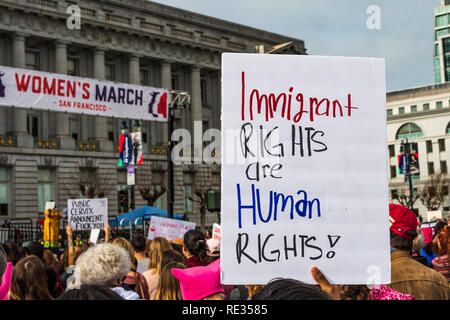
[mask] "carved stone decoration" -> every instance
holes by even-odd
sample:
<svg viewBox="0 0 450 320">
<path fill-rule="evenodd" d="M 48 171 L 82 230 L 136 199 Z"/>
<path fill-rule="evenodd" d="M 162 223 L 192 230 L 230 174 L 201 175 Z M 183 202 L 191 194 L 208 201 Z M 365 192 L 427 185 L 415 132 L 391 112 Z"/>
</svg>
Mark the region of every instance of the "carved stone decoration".
<svg viewBox="0 0 450 320">
<path fill-rule="evenodd" d="M 93 168 L 94 166 L 94 160 L 91 158 L 86 158 L 83 162 L 83 163 L 82 167 L 89 168 Z"/>
<path fill-rule="evenodd" d="M 53 158 L 51 157 L 44 157 L 44 165 L 47 167 L 49 167 L 53 165 Z"/>
<path fill-rule="evenodd" d="M 42 21 L 39 21 L 39 31 L 44 32 L 46 32 L 47 28 L 47 24 L 48 25 L 44 20 L 40 20 Z"/>
<path fill-rule="evenodd" d="M 7 165 L 9 161 L 7 160 L 9 160 L 7 155 L 3 154 L 0 154 L 0 165 Z"/>
</svg>

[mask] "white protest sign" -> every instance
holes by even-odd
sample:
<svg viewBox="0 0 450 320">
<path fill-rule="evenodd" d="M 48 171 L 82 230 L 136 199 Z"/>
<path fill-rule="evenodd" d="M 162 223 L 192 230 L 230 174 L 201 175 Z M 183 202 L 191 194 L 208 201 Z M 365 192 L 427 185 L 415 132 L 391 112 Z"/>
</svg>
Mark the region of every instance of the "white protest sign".
<svg viewBox="0 0 450 320">
<path fill-rule="evenodd" d="M 48 201 L 47 203 L 46 201 L 45 210 L 50 210 L 55 208 L 55 203 L 56 205 L 55 201 Z"/>
<path fill-rule="evenodd" d="M 105 199 L 74 199 L 68 200 L 68 221 L 71 225 L 73 230 L 84 230 L 101 229 L 105 227 L 108 217 L 108 199 L 104 198 Z"/>
<path fill-rule="evenodd" d="M 172 241 L 178 238 L 183 238 L 184 235 L 188 230 L 195 229 L 195 223 L 186 221 L 166 218 L 156 216 L 152 216 L 151 218 L 148 235 L 148 239 L 152 240 L 157 237 L 163 237 L 170 241 Z"/>
<path fill-rule="evenodd" d="M 215 239 L 221 240 L 221 228 L 219 224 L 215 223 L 214 222 L 212 229 L 213 229 L 213 233 L 212 238 Z"/>
<path fill-rule="evenodd" d="M 97 243 L 100 232 L 100 229 L 92 229 L 90 235 L 90 242 L 91 244 L 95 244 Z"/>
<path fill-rule="evenodd" d="M 222 54 L 222 173 L 221 227 L 222 231 L 221 280 L 223 284 L 264 284 L 276 277 L 293 278 L 309 283 L 315 283 L 311 275 L 311 267 L 317 266 L 333 284 L 367 284 L 375 266 L 379 272 L 379 283 L 390 283 L 390 267 L 388 198 L 385 67 L 384 59 L 281 55 L 241 54 Z"/>
</svg>

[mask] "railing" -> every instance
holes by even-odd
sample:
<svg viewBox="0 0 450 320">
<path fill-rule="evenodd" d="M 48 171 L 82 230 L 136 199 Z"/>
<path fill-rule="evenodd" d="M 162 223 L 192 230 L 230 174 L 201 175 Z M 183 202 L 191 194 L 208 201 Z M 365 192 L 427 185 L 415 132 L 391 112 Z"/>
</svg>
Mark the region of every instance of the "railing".
<svg viewBox="0 0 450 320">
<path fill-rule="evenodd" d="M 30 218 L 31 219 L 15 219 L 8 222 L 8 226 L 0 228 L 0 242 L 4 243 L 8 242 L 12 242 L 17 243 L 21 245 L 24 243 L 35 241 L 40 241 L 42 237 L 43 233 L 42 227 L 38 221 Z"/>
<path fill-rule="evenodd" d="M 27 3 L 34 6 L 46 7 L 47 8 L 52 8 L 56 9 L 57 7 L 57 1 L 49 0 L 27 0 Z"/>
<path fill-rule="evenodd" d="M 16 147 L 17 143 L 17 139 L 16 136 L 13 136 L 8 135 L 4 136 L 0 136 L 0 147 Z"/>
<path fill-rule="evenodd" d="M 76 145 L 76 149 L 80 151 L 99 151 L 99 145 L 98 141 L 90 140 L 88 141 L 78 141 Z"/>
<path fill-rule="evenodd" d="M 153 145 L 154 146 L 150 146 L 149 150 L 150 154 L 155 155 L 166 155 L 167 153 L 167 148 L 165 146 Z"/>
<path fill-rule="evenodd" d="M 146 29 L 152 31 L 159 32 L 159 33 L 163 32 L 163 26 L 161 25 L 148 22 L 141 22 L 140 26 L 142 27 L 140 28 Z"/>
<path fill-rule="evenodd" d="M 57 139 L 53 138 L 48 138 L 50 139 L 36 139 L 35 142 L 35 146 L 36 148 L 45 149 L 59 149 L 60 147 L 59 143 L 58 143 Z"/>
<path fill-rule="evenodd" d="M 106 17 L 107 20 L 116 23 L 130 25 L 131 23 L 131 19 L 126 17 L 111 14 L 107 14 Z"/>
</svg>

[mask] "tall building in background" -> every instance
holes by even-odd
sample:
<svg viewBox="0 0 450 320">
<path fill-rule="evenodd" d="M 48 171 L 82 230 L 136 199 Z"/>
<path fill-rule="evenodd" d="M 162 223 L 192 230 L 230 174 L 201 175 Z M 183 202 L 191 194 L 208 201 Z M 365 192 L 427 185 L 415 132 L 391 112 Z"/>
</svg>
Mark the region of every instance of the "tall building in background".
<svg viewBox="0 0 450 320">
<path fill-rule="evenodd" d="M 435 83 L 438 84 L 450 81 L 450 0 L 441 0 L 441 6 L 435 9 L 434 15 L 435 17 L 434 48 L 434 67 Z"/>
<path fill-rule="evenodd" d="M 399 157 L 402 153 L 400 145 L 407 140 L 417 146 L 416 150 L 418 158 L 419 175 L 412 175 L 413 195 L 420 195 L 424 187 L 432 182 L 430 177 L 440 173 L 446 186 L 441 189 L 442 193 L 446 195 L 443 202 L 436 208 L 434 203 L 424 203 L 418 198 L 413 206 L 424 221 L 430 221 L 437 210 L 441 212 L 442 217 L 449 217 L 450 211 L 449 183 L 450 149 L 450 83 L 438 84 L 406 89 L 387 93 L 387 131 L 389 162 L 389 185 L 391 202 L 398 202 L 397 197 L 404 195 L 409 195 L 409 186 L 405 175 L 399 172 Z M 412 147 L 407 153 L 415 153 Z"/>
</svg>

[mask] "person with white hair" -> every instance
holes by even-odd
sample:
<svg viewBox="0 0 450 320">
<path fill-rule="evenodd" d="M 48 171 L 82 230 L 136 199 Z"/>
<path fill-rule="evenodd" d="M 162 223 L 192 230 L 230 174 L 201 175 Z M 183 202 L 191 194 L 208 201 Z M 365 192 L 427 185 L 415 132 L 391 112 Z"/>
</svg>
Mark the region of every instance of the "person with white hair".
<svg viewBox="0 0 450 320">
<path fill-rule="evenodd" d="M 131 261 L 128 253 L 125 249 L 109 243 L 101 243 L 90 248 L 77 259 L 76 266 L 74 274 L 75 278 L 75 285 L 81 285 L 85 284 L 105 286 L 117 293 L 123 298 L 127 300 L 139 300 L 140 298 L 138 294 L 134 291 L 126 290 L 121 285 L 123 279 L 125 278 L 129 271 L 131 266 Z"/>
</svg>

